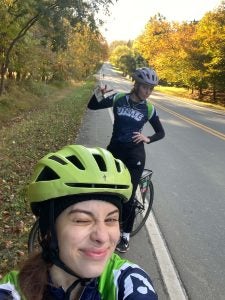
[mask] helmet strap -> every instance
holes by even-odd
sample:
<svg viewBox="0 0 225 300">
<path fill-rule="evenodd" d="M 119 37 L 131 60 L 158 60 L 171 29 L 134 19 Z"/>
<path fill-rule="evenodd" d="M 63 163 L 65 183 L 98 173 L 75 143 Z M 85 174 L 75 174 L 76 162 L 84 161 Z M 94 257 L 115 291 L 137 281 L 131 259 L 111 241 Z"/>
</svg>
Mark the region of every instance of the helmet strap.
<svg viewBox="0 0 225 300">
<path fill-rule="evenodd" d="M 74 289 L 75 287 L 78 283 L 80 283 L 84 284 L 92 280 L 89 278 L 82 278 L 78 275 L 70 268 L 60 259 L 59 254 L 58 242 L 56 233 L 55 229 L 54 212 L 54 201 L 50 201 L 49 215 L 50 225 L 50 235 L 51 235 L 49 243 L 44 240 L 41 242 L 42 250 L 43 248 L 43 253 L 42 255 L 44 259 L 46 259 L 51 262 L 55 265 L 60 268 L 67 273 L 73 276 L 78 278 L 69 288 L 70 290 L 70 287 L 72 291 L 72 285 Z"/>
<path fill-rule="evenodd" d="M 65 298 L 65 300 L 69 300 L 70 298 L 71 293 L 76 286 L 77 286 L 80 282 L 81 286 L 85 286 L 87 284 L 87 280 L 85 279 L 79 278 L 81 279 L 76 279 L 69 287 L 66 291 L 65 296 L 64 300 Z"/>
<path fill-rule="evenodd" d="M 74 281 L 69 287 L 66 291 L 65 296 L 64 300 L 65 298 L 65 300 L 69 300 L 70 298 L 71 293 L 74 288 L 80 283 L 80 279 L 78 279 Z"/>
</svg>

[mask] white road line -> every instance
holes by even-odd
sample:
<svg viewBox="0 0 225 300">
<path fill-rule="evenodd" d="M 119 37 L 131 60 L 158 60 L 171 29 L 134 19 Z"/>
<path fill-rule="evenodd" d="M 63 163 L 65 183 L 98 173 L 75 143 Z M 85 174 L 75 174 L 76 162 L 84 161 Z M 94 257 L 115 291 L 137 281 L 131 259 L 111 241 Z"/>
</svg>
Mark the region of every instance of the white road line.
<svg viewBox="0 0 225 300">
<path fill-rule="evenodd" d="M 188 298 L 184 288 L 174 264 L 168 249 L 155 219 L 153 212 L 151 212 L 149 217 L 146 222 L 146 227 L 154 250 L 164 283 L 166 287 L 168 293 L 171 300 L 187 300 Z"/>
<path fill-rule="evenodd" d="M 187 300 L 188 298 L 184 288 L 174 264 L 168 249 L 155 219 L 153 212 L 151 212 L 149 217 L 146 222 L 146 226 L 157 260 L 161 273 L 164 283 L 168 293 L 171 300 Z M 114 117 L 111 108 L 108 108 L 108 110 L 112 124 L 114 121 Z"/>
</svg>

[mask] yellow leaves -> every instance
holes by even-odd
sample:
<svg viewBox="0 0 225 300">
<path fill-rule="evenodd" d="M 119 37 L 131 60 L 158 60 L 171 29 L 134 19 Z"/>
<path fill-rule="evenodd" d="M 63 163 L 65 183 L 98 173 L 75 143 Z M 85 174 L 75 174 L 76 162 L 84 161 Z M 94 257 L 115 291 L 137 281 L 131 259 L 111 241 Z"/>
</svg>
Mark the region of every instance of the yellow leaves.
<svg viewBox="0 0 225 300">
<path fill-rule="evenodd" d="M 3 0 L 3 5 L 9 6 L 13 6 L 12 5 L 14 1 L 15 0 Z"/>
<path fill-rule="evenodd" d="M 208 74 L 213 71 L 213 66 L 215 70 L 220 63 L 222 67 L 222 63 L 225 59 L 224 55 L 225 39 L 225 10 L 221 8 L 219 10 L 206 14 L 203 19 L 198 22 L 182 23 L 170 23 L 165 20 L 166 19 L 154 17 L 149 20 L 145 27 L 145 31 L 133 43 L 134 48 L 146 59 L 149 64 L 154 66 L 158 72 L 160 78 L 164 78 L 169 82 L 180 82 L 184 79 L 183 83 L 188 85 L 192 76 L 196 77 L 197 72 L 201 72 L 201 79 L 205 76 L 208 80 Z"/>
</svg>

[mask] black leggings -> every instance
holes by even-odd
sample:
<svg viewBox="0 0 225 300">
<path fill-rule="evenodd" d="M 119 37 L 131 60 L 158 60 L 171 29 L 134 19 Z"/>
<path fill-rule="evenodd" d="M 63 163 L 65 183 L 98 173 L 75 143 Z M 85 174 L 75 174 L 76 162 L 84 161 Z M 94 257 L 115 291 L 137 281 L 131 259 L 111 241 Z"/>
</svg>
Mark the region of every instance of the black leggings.
<svg viewBox="0 0 225 300">
<path fill-rule="evenodd" d="M 107 148 L 114 156 L 116 158 L 120 159 L 125 164 L 129 171 L 131 176 L 131 180 L 133 185 L 133 189 L 131 197 L 129 202 L 123 204 L 122 215 L 122 231 L 129 233 L 132 231 L 135 215 L 134 205 L 134 200 L 136 191 L 139 181 L 144 169 L 145 163 L 145 152 L 143 143 L 136 144 L 132 143 L 110 143 Z"/>
</svg>

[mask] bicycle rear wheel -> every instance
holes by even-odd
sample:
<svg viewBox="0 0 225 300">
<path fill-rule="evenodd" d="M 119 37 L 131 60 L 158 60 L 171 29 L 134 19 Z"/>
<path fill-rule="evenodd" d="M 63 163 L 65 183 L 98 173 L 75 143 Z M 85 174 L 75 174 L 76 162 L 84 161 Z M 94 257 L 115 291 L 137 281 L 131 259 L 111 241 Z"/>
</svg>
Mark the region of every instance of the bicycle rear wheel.
<svg viewBox="0 0 225 300">
<path fill-rule="evenodd" d="M 33 225 L 29 234 L 28 241 L 28 253 L 39 252 L 40 250 L 40 246 L 38 241 L 39 237 L 39 220 L 37 219 Z"/>
<path fill-rule="evenodd" d="M 130 235 L 133 236 L 139 232 L 140 230 L 144 225 L 150 213 L 152 207 L 154 195 L 154 189 L 153 184 L 151 180 L 149 180 L 148 184 L 145 190 L 138 199 L 134 199 L 136 200 L 135 207 L 135 218 L 133 227 L 132 231 Z"/>
</svg>

